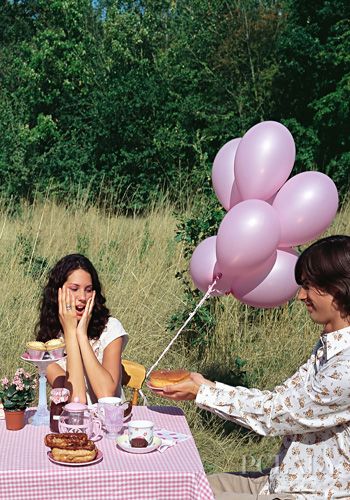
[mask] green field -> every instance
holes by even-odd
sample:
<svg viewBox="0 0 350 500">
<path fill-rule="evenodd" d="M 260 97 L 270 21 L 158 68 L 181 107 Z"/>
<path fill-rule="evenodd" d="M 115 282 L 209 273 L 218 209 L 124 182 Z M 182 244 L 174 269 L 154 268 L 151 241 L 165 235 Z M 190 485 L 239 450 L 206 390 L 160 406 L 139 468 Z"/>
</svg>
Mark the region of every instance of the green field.
<svg viewBox="0 0 350 500">
<path fill-rule="evenodd" d="M 34 337 L 34 327 L 38 317 L 38 306 L 46 271 L 63 255 L 73 252 L 81 252 L 88 256 L 98 269 L 111 312 L 122 322 L 131 337 L 124 356 L 150 367 L 174 335 L 167 330 L 167 323 L 174 312 L 184 307 L 181 283 L 174 275 L 186 266 L 182 246 L 174 241 L 176 223 L 171 206 L 165 204 L 155 208 L 143 217 L 127 217 L 100 211 L 82 201 L 74 202 L 67 199 L 65 206 L 43 201 L 12 207 L 4 200 L 0 201 L 0 271 L 2 286 L 0 297 L 0 322 L 1 376 L 12 374 L 17 366 L 21 366 L 20 354 L 24 351 L 26 341 Z M 240 305 L 231 296 L 222 298 L 216 312 L 217 323 L 214 335 L 200 356 L 195 348 L 189 349 L 184 338 L 180 338 L 162 360 L 159 367 L 187 367 L 205 374 L 220 373 L 223 381 L 232 373 L 233 361 L 238 357 L 246 361 L 244 368 L 251 383 L 261 388 L 268 389 L 281 382 L 305 360 L 318 335 L 319 329 L 312 323 L 302 305 L 296 302 L 284 307 L 271 310 L 256 310 Z M 268 465 L 279 445 L 279 440 L 270 438 L 263 439 L 197 409 L 193 403 L 179 403 L 186 414 L 207 472 L 252 469 Z M 350 206 L 348 202 L 343 208 L 326 234 L 350 234 Z M 156 397 L 144 389 L 150 404 L 171 404 Z"/>
</svg>

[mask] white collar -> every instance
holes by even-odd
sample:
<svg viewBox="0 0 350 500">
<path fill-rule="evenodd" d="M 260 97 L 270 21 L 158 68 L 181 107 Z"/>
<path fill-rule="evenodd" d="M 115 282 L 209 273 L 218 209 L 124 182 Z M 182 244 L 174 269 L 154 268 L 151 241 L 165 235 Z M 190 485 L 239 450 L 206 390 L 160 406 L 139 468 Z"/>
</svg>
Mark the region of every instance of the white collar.
<svg viewBox="0 0 350 500">
<path fill-rule="evenodd" d="M 350 326 L 325 334 L 324 332 L 321 336 L 321 340 L 322 344 L 325 348 L 325 356 L 327 360 L 328 360 L 339 353 L 348 349 L 350 349 Z"/>
</svg>

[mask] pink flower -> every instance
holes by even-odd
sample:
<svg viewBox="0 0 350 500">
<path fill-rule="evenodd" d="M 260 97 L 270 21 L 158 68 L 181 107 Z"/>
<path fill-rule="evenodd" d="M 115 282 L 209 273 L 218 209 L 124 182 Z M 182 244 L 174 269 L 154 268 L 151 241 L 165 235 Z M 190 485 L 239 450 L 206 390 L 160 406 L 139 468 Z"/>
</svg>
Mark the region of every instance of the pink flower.
<svg viewBox="0 0 350 500">
<path fill-rule="evenodd" d="M 10 405 L 12 410 L 14 404 L 20 409 L 26 408 L 31 401 L 33 401 L 34 395 L 34 390 L 37 385 L 36 376 L 28 373 L 22 368 L 18 368 L 15 373 L 15 374 L 11 383 L 6 376 L 1 380 L 0 393 L 5 409 L 9 409 Z"/>
</svg>

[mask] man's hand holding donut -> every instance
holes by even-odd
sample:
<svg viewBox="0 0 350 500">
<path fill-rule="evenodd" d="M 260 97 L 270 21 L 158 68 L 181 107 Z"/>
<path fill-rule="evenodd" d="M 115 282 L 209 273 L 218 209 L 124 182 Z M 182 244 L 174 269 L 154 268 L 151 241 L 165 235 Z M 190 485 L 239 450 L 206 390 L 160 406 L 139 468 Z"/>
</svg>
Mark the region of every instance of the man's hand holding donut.
<svg viewBox="0 0 350 500">
<path fill-rule="evenodd" d="M 176 379 L 176 376 L 172 378 L 171 374 L 176 372 L 158 370 L 157 372 L 151 372 L 157 375 L 159 381 L 164 377 L 164 385 L 161 387 L 156 389 L 156 394 L 172 400 L 194 400 L 196 397 L 200 386 L 203 384 L 214 386 L 216 384 L 204 378 L 201 374 L 193 372 L 187 372 L 186 376 L 184 375 L 179 382 L 173 383 L 171 379 Z M 150 381 L 153 386 L 155 378 L 152 381 L 152 373 Z M 164 371 L 164 374 L 160 373 Z"/>
</svg>

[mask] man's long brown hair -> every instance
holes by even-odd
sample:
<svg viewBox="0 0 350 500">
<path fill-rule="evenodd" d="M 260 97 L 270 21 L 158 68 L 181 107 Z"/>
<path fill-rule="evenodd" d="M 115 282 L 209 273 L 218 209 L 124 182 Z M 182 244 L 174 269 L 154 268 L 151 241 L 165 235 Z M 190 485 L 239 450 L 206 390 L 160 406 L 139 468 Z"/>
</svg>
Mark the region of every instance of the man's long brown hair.
<svg viewBox="0 0 350 500">
<path fill-rule="evenodd" d="M 333 296 L 341 315 L 350 319 L 350 236 L 340 235 L 327 237 L 319 240 L 314 243 L 301 254 L 296 264 L 295 271 L 295 278 L 298 284 L 302 286 L 305 285 L 314 287 Z"/>
</svg>

